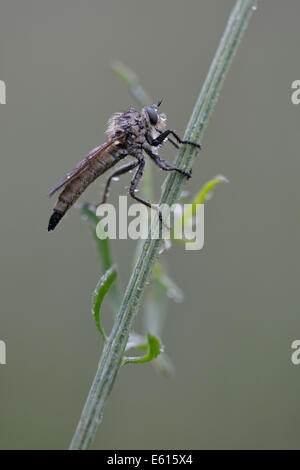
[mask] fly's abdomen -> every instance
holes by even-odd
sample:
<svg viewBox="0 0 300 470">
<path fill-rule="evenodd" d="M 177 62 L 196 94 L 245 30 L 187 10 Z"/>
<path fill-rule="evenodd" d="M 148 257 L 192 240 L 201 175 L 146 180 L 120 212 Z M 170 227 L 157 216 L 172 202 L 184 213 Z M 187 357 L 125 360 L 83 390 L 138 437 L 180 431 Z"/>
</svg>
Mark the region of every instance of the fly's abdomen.
<svg viewBox="0 0 300 470">
<path fill-rule="evenodd" d="M 54 230 L 58 223 L 68 210 L 77 200 L 80 196 L 93 181 L 110 168 L 116 164 L 119 160 L 126 155 L 123 154 L 116 149 L 111 149 L 105 152 L 98 160 L 96 160 L 78 176 L 68 183 L 58 197 L 57 203 L 53 210 L 48 226 L 48 231 Z"/>
</svg>

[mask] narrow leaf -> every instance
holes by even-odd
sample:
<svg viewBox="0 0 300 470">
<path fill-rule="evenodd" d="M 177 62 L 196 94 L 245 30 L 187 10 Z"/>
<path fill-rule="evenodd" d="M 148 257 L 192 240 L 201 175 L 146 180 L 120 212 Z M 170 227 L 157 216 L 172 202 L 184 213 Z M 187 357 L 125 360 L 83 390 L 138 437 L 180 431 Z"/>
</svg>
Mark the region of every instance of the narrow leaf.
<svg viewBox="0 0 300 470">
<path fill-rule="evenodd" d="M 127 364 L 132 363 L 136 364 L 149 362 L 156 358 L 160 353 L 162 349 L 162 346 L 160 342 L 157 337 L 149 333 L 147 334 L 148 346 L 148 350 L 145 356 L 141 357 L 125 357 L 123 361 L 123 364 Z"/>
<path fill-rule="evenodd" d="M 222 182 L 228 182 L 228 180 L 222 175 L 217 175 L 217 176 L 206 183 L 204 185 L 201 189 L 196 195 L 193 201 L 192 202 L 192 206 L 189 206 L 188 209 L 184 212 L 183 217 L 188 219 L 192 217 L 196 212 L 197 204 L 203 204 L 212 196 L 212 192 L 215 187 Z"/>
<path fill-rule="evenodd" d="M 99 255 L 101 259 L 103 270 L 106 271 L 112 265 L 112 261 L 110 245 L 110 241 L 108 237 L 102 240 L 97 237 L 96 230 L 97 224 L 101 223 L 98 217 L 95 212 L 95 207 L 87 203 L 82 204 L 77 204 L 77 207 L 80 211 L 84 219 L 88 221 L 94 238 L 96 242 Z"/>
<path fill-rule="evenodd" d="M 146 337 L 133 331 L 132 331 L 129 336 L 127 344 L 125 350 L 125 352 L 132 348 L 138 349 L 143 351 L 147 351 L 148 347 L 148 342 Z"/>
<path fill-rule="evenodd" d="M 88 222 L 94 239 L 95 239 L 98 253 L 100 257 L 101 265 L 103 272 L 106 272 L 112 265 L 112 259 L 110 241 L 108 237 L 104 239 L 99 239 L 96 232 L 96 228 L 99 223 L 101 224 L 101 222 L 95 211 L 96 210 L 94 206 L 88 203 L 81 204 L 76 205 L 83 217 Z M 113 310 L 115 314 L 119 309 L 120 303 L 121 298 L 119 288 L 115 283 L 110 290 L 110 299 Z"/>
<path fill-rule="evenodd" d="M 163 288 L 167 296 L 176 302 L 179 303 L 183 301 L 183 292 L 169 276 L 166 272 L 164 267 L 159 263 L 156 263 L 153 270 L 153 277 L 156 282 Z"/>
<path fill-rule="evenodd" d="M 175 235 L 179 232 L 181 233 L 181 229 L 185 223 L 191 223 L 193 217 L 196 213 L 198 203 L 199 204 L 203 204 L 211 198 L 214 188 L 219 184 L 223 182 L 228 182 L 227 178 L 222 175 L 218 175 L 206 183 L 204 185 L 196 195 L 192 202 L 184 212 L 182 216 L 175 220 L 174 226 L 171 232 L 171 236 L 172 240 L 183 243 L 186 242 Z"/>
<path fill-rule="evenodd" d="M 106 340 L 106 336 L 104 331 L 101 326 L 100 315 L 100 310 L 104 297 L 109 290 L 111 286 L 116 279 L 117 273 L 116 265 L 113 265 L 99 280 L 93 294 L 92 299 L 92 313 L 94 317 L 95 323 L 104 341 Z"/>
<path fill-rule="evenodd" d="M 156 371 L 162 376 L 170 378 L 174 377 L 175 373 L 175 367 L 173 363 L 169 357 L 165 352 L 161 352 L 157 357 L 153 359 L 152 363 Z M 146 352 L 148 349 L 148 342 L 146 337 L 135 332 L 131 332 L 125 349 L 125 352 L 130 349 L 134 348 L 142 352 Z"/>
<path fill-rule="evenodd" d="M 127 88 L 129 88 L 131 93 L 138 102 L 143 107 L 151 104 L 151 101 L 148 95 L 144 89 L 140 84 L 137 75 L 129 68 L 119 61 L 116 61 L 111 64 L 112 69 L 116 75 L 120 78 Z"/>
</svg>

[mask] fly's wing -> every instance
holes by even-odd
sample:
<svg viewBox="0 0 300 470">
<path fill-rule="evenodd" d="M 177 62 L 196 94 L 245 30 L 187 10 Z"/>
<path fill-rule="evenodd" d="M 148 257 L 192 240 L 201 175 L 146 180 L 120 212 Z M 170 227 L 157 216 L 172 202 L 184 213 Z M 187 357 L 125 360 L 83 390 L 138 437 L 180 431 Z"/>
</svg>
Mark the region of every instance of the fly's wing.
<svg viewBox="0 0 300 470">
<path fill-rule="evenodd" d="M 111 139 L 107 142 L 102 145 L 95 148 L 81 161 L 77 164 L 73 170 L 72 170 L 61 180 L 53 187 L 51 189 L 49 193 L 49 198 L 56 192 L 67 184 L 71 181 L 76 178 L 96 159 L 101 158 L 101 154 L 105 154 L 104 153 L 110 146 L 123 137 L 123 135 L 121 136 L 115 137 Z"/>
</svg>

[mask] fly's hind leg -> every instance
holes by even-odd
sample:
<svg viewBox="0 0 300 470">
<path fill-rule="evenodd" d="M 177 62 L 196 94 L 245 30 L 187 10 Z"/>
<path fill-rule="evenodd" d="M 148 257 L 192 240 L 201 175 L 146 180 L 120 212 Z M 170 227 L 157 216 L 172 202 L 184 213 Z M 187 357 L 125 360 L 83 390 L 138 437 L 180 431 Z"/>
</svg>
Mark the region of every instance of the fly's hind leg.
<svg viewBox="0 0 300 470">
<path fill-rule="evenodd" d="M 103 194 L 102 199 L 100 204 L 102 204 L 106 202 L 108 196 L 109 190 L 110 185 L 113 178 L 121 175 L 126 173 L 135 168 L 140 164 L 140 161 L 138 160 L 122 166 L 110 175 L 106 182 L 105 188 Z"/>
<path fill-rule="evenodd" d="M 141 198 L 136 195 L 136 191 L 138 184 L 142 177 L 144 171 L 145 163 L 144 159 L 141 159 L 137 170 L 132 181 L 131 180 L 130 188 L 129 192 L 132 198 L 152 209 L 156 210 L 158 213 L 159 218 L 160 222 L 164 225 L 169 229 L 171 228 L 165 225 L 163 221 L 162 214 L 159 208 L 156 206 L 145 200 Z"/>
</svg>

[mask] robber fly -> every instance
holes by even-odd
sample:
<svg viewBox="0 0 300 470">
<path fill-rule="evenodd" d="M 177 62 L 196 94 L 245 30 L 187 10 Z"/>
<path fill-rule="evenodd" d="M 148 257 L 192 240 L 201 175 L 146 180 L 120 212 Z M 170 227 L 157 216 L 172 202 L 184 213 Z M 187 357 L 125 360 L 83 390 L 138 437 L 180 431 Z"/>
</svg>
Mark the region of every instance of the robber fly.
<svg viewBox="0 0 300 470">
<path fill-rule="evenodd" d="M 127 156 L 133 156 L 135 160 L 119 168 L 111 174 L 107 180 L 101 203 L 105 202 L 107 198 L 110 184 L 113 178 L 135 169 L 136 171 L 130 185 L 129 193 L 134 199 L 147 206 L 158 210 L 161 223 L 162 215 L 157 207 L 137 196 L 136 191 L 137 186 L 143 174 L 145 163 L 143 151 L 152 159 L 157 166 L 166 171 L 176 171 L 190 179 L 191 173 L 165 162 L 158 154 L 157 148 L 168 139 L 175 147 L 179 148 L 176 142 L 168 136 L 173 136 L 179 144 L 188 144 L 201 149 L 201 145 L 180 138 L 173 130 L 166 130 L 166 114 L 157 114 L 161 101 L 158 104 L 143 108 L 140 113 L 132 108 L 124 113 L 117 113 L 110 118 L 107 130 L 108 140 L 102 145 L 93 150 L 69 173 L 55 186 L 50 190 L 49 197 L 62 188 L 48 224 L 48 231 L 53 231 L 61 219 L 79 197 L 94 180 Z"/>
</svg>

